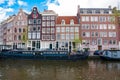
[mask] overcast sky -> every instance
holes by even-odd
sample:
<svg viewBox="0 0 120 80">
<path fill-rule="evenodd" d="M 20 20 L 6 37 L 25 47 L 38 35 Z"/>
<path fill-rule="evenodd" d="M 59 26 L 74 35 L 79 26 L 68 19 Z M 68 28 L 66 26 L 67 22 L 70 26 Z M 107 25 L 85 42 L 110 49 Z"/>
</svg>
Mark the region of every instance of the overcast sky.
<svg viewBox="0 0 120 80">
<path fill-rule="evenodd" d="M 7 18 L 11 15 L 15 14 L 20 10 L 18 9 L 23 8 L 24 11 L 28 13 L 32 11 L 31 10 L 33 6 L 37 6 L 40 12 L 43 12 L 44 9 L 53 10 L 59 15 L 70 16 L 70 15 L 73 16 L 73 15 L 75 16 L 77 12 L 77 7 L 79 4 L 81 8 L 108 8 L 109 4 L 110 5 L 113 7 L 116 7 L 114 6 L 118 7 L 119 4 L 120 6 L 120 0 L 0 0 L 0 22 Z"/>
</svg>

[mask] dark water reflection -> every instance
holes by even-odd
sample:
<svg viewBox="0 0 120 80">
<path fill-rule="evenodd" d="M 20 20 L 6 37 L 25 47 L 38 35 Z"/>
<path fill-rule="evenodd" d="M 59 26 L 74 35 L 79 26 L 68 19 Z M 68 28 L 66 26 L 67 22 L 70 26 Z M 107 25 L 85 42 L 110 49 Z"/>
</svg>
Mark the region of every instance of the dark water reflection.
<svg viewBox="0 0 120 80">
<path fill-rule="evenodd" d="M 83 61 L 75 61 L 77 62 L 71 61 L 46 61 L 28 60 L 0 60 L 0 80 L 120 80 L 120 62 L 113 62 L 97 60 Z"/>
</svg>

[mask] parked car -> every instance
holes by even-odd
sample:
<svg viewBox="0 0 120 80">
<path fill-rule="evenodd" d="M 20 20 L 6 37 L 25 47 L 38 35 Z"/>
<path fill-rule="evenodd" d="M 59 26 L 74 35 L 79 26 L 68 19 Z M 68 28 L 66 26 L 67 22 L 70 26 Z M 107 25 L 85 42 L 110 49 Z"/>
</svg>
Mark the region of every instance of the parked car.
<svg viewBox="0 0 120 80">
<path fill-rule="evenodd" d="M 102 54 L 103 51 L 101 50 L 96 50 L 95 52 L 94 50 L 94 55 L 98 55 Z"/>
</svg>

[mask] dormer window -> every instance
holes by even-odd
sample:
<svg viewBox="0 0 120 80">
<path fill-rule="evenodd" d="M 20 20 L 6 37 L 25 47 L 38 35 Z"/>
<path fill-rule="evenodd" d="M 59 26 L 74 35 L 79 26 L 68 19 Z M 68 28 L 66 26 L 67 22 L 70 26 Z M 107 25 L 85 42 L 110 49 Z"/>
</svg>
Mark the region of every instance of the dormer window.
<svg viewBox="0 0 120 80">
<path fill-rule="evenodd" d="M 65 25 L 65 20 L 62 20 L 61 23 L 63 25 Z"/>
<path fill-rule="evenodd" d="M 74 25 L 74 20 L 72 18 L 70 21 L 70 25 Z"/>
</svg>

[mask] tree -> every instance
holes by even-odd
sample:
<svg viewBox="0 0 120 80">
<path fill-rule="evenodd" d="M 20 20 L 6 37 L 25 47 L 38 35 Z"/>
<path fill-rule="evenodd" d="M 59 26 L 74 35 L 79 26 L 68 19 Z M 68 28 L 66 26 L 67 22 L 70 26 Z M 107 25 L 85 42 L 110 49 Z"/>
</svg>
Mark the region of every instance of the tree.
<svg viewBox="0 0 120 80">
<path fill-rule="evenodd" d="M 115 7 L 112 9 L 113 17 L 111 18 L 111 22 L 113 22 L 116 26 L 118 24 L 118 20 L 117 20 L 120 15 L 120 10 L 116 10 L 118 9 Z"/>
<path fill-rule="evenodd" d="M 28 37 L 28 31 L 27 27 L 23 29 L 22 38 L 22 42 L 26 43 L 28 39 L 27 35 Z"/>
<path fill-rule="evenodd" d="M 79 49 L 82 42 L 82 38 L 80 38 L 77 36 L 76 35 L 73 41 L 73 47 L 75 51 L 77 50 L 76 46 L 78 46 Z"/>
</svg>

